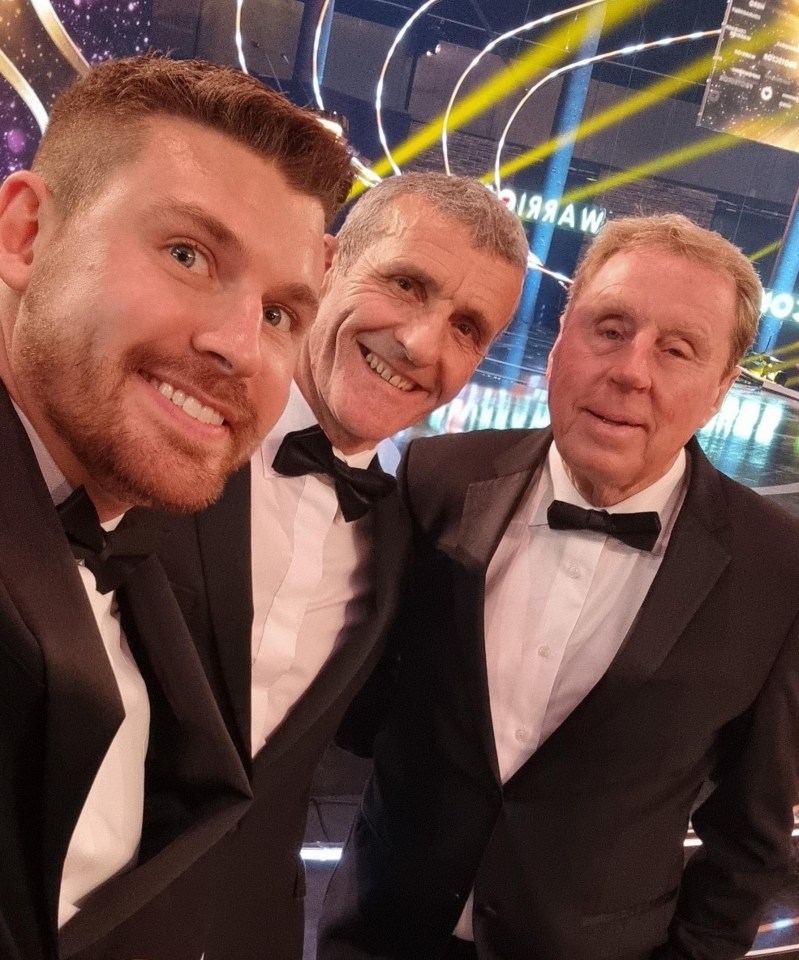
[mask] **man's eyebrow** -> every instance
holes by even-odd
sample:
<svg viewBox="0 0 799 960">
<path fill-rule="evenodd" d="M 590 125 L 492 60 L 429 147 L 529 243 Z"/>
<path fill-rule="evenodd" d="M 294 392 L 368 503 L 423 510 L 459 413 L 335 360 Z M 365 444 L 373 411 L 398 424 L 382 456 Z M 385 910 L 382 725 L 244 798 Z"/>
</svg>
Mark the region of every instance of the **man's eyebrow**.
<svg viewBox="0 0 799 960">
<path fill-rule="evenodd" d="M 219 244 L 229 249 L 232 254 L 243 255 L 245 251 L 245 245 L 240 237 L 216 217 L 199 205 L 171 198 L 165 200 L 157 204 L 153 211 L 154 218 L 163 220 L 167 217 L 176 216 L 190 222 L 195 228 L 209 236 Z"/>
<path fill-rule="evenodd" d="M 442 288 L 443 284 L 426 270 L 412 263 L 398 260 L 391 264 L 387 272 L 390 276 L 405 275 L 421 283 L 435 296 Z M 489 321 L 485 313 L 477 307 L 471 307 L 465 310 L 458 311 L 457 315 L 474 322 L 480 329 L 481 336 L 487 339 L 490 326 Z"/>
<path fill-rule="evenodd" d="M 315 314 L 318 310 L 319 306 L 319 298 L 310 287 L 302 283 L 292 283 L 276 288 L 270 299 L 286 302 L 299 308 L 304 308 Z"/>
<path fill-rule="evenodd" d="M 213 238 L 219 244 L 226 247 L 231 253 L 243 256 L 246 246 L 239 236 L 217 218 L 209 213 L 199 205 L 170 198 L 163 203 L 159 203 L 153 212 L 155 218 L 165 219 L 167 215 L 180 217 L 189 222 L 197 229 Z M 308 285 L 301 283 L 290 283 L 276 289 L 270 299 L 289 302 L 299 308 L 303 308 L 315 314 L 319 307 L 319 297 Z"/>
</svg>

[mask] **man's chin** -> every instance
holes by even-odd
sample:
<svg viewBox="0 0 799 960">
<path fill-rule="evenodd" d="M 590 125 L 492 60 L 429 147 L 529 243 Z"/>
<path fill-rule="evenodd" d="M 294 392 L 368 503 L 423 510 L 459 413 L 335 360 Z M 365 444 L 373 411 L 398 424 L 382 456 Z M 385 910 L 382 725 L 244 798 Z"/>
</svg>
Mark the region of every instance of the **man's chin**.
<svg viewBox="0 0 799 960">
<path fill-rule="evenodd" d="M 94 475 L 94 485 L 101 497 L 107 501 L 131 506 L 151 508 L 180 513 L 192 513 L 206 508 L 219 499 L 229 476 L 233 473 L 235 468 L 204 469 L 196 465 L 182 465 L 176 469 L 174 463 L 162 470 L 146 471 L 128 469 L 130 464 L 116 465 L 104 475 Z"/>
</svg>

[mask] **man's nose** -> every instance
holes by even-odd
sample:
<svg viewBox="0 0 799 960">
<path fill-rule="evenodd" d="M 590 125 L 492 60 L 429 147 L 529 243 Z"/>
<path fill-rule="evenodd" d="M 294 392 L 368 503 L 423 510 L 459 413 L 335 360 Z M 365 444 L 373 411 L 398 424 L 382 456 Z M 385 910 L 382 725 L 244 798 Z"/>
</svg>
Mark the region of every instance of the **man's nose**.
<svg viewBox="0 0 799 960">
<path fill-rule="evenodd" d="M 448 314 L 443 311 L 426 310 L 421 311 L 406 319 L 395 329 L 394 335 L 410 362 L 418 368 L 439 362 L 448 325 Z"/>
<path fill-rule="evenodd" d="M 628 343 L 617 353 L 615 358 L 616 362 L 612 370 L 611 376 L 619 385 L 629 389 L 645 390 L 651 386 L 652 349 L 650 345 L 637 340 L 633 340 Z"/>
<path fill-rule="evenodd" d="M 240 296 L 236 298 L 226 298 L 224 303 L 218 305 L 213 315 L 204 323 L 198 325 L 192 340 L 195 349 L 213 361 L 220 371 L 231 376 L 251 377 L 259 372 L 261 365 L 262 331 L 263 327 L 263 307 L 259 296 Z"/>
</svg>

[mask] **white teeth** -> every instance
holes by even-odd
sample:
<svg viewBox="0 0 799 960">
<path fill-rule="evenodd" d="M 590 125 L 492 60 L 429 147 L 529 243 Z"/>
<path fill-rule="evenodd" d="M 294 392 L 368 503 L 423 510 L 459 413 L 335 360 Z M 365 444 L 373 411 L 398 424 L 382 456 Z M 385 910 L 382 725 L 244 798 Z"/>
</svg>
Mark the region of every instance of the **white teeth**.
<svg viewBox="0 0 799 960">
<path fill-rule="evenodd" d="M 415 384 L 399 375 L 379 358 L 371 352 L 365 353 L 365 359 L 369 366 L 373 370 L 387 382 L 391 385 L 403 392 L 408 392 L 414 389 Z"/>
<path fill-rule="evenodd" d="M 183 411 L 193 418 L 197 419 L 203 406 L 195 397 L 187 396 L 182 406 Z"/>
<path fill-rule="evenodd" d="M 160 393 L 174 404 L 182 409 L 184 413 L 201 422 L 220 426 L 224 421 L 224 417 L 210 406 L 205 406 L 193 396 L 187 395 L 184 391 L 174 388 L 171 384 L 161 381 L 154 377 L 148 377 L 149 382 Z"/>
</svg>

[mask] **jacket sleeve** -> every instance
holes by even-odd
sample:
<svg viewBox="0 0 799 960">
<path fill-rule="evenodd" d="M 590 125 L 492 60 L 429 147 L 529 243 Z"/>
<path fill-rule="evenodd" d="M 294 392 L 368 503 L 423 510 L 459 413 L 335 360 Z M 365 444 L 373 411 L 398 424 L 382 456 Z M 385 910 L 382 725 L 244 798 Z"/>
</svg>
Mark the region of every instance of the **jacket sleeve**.
<svg viewBox="0 0 799 960">
<path fill-rule="evenodd" d="M 750 710 L 728 731 L 729 740 L 718 764 L 715 789 L 692 815 L 694 829 L 703 844 L 686 865 L 667 944 L 655 951 L 651 960 L 733 960 L 744 955 L 756 936 L 761 911 L 765 901 L 782 887 L 789 877 L 794 805 L 799 798 L 799 630 L 796 621 L 760 693 Z"/>
</svg>

